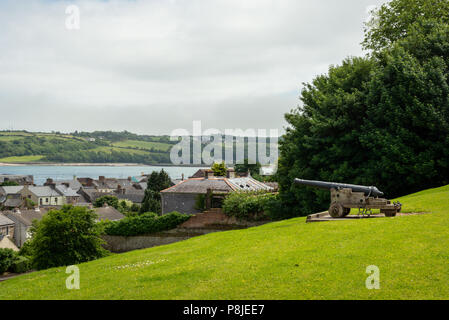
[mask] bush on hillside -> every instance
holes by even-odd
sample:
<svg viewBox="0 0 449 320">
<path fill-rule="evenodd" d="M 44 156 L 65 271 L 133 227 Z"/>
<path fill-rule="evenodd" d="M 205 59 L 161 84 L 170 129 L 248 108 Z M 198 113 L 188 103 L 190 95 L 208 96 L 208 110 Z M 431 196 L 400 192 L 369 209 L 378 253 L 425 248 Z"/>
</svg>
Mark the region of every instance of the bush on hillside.
<svg viewBox="0 0 449 320">
<path fill-rule="evenodd" d="M 11 249 L 5 248 L 0 248 L 0 275 L 7 271 L 12 265 L 13 264 L 16 257 L 16 253 Z"/>
<path fill-rule="evenodd" d="M 32 264 L 30 259 L 26 257 L 18 255 L 19 256 L 16 256 L 11 265 L 9 269 L 11 272 L 18 273 L 23 273 L 28 271 L 32 269 Z"/>
<path fill-rule="evenodd" d="M 130 216 L 118 221 L 114 221 L 106 222 L 104 226 L 104 233 L 108 235 L 119 236 L 135 236 L 149 234 L 168 230 L 176 228 L 179 225 L 188 220 L 190 216 L 177 212 L 173 212 L 165 215 L 159 216 L 157 214 L 149 212 L 150 213 L 145 213 L 138 216 Z"/>
<path fill-rule="evenodd" d="M 253 221 L 273 219 L 274 220 L 278 219 L 278 208 L 280 208 L 280 203 L 278 195 L 264 192 L 233 192 L 226 197 L 223 202 L 223 210 L 226 215 L 235 217 L 242 220 Z"/>
</svg>

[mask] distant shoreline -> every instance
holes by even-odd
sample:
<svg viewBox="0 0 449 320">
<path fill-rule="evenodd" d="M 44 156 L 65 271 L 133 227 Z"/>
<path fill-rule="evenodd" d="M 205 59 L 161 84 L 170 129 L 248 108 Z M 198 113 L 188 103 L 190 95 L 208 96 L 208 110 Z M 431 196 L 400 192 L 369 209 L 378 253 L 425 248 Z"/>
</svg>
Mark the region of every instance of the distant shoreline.
<svg viewBox="0 0 449 320">
<path fill-rule="evenodd" d="M 135 167 L 139 166 L 140 167 L 144 166 L 145 167 L 196 167 L 200 168 L 207 167 L 206 165 L 196 165 L 192 164 L 188 165 L 161 164 L 157 164 L 151 165 L 147 164 L 129 163 L 63 163 L 45 162 L 47 163 L 41 162 L 26 162 L 8 163 L 0 162 L 0 166 L 93 166 L 122 167 L 124 166 L 129 167 Z"/>
</svg>

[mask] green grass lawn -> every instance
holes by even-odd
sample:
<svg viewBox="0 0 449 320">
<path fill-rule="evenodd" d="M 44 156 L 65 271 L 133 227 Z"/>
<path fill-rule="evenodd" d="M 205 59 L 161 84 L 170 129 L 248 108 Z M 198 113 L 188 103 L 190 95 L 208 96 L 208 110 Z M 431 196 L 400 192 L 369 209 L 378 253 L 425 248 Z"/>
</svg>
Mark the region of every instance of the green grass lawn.
<svg viewBox="0 0 449 320">
<path fill-rule="evenodd" d="M 10 157 L 0 158 L 0 162 L 7 163 L 13 163 L 32 162 L 36 162 L 41 160 L 45 156 L 37 155 L 34 155 L 30 156 L 18 156 Z"/>
<path fill-rule="evenodd" d="M 116 255 L 79 265 L 81 290 L 68 290 L 65 286 L 65 268 L 55 268 L 25 275 L 0 283 L 0 299 L 336 299 L 449 299 L 449 185 L 441 188 L 421 192 L 400 199 L 406 211 L 426 211 L 430 214 L 334 222 L 305 224 L 305 217 L 273 223 L 250 229 L 215 233 L 168 245 Z M 380 290 L 369 290 L 365 287 L 366 267 L 374 264 L 380 268 Z"/>
<path fill-rule="evenodd" d="M 167 151 L 171 149 L 172 145 L 166 143 L 156 142 L 147 141 L 131 140 L 124 140 L 126 141 L 121 141 L 113 143 L 113 146 L 129 148 L 129 147 L 134 148 L 138 148 L 150 150 L 152 147 L 156 150 Z"/>
</svg>

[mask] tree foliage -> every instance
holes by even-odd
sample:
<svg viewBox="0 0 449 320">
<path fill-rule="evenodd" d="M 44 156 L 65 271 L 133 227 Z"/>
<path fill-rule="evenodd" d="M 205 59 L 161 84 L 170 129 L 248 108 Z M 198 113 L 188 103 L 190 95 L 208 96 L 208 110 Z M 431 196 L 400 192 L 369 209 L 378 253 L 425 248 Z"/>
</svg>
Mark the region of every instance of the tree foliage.
<svg viewBox="0 0 449 320">
<path fill-rule="evenodd" d="M 417 24 L 421 24 L 425 21 L 432 21 L 445 24 L 449 24 L 449 1 L 445 0 L 393 0 L 386 3 L 372 11 L 371 19 L 365 24 L 365 38 L 362 44 L 365 49 L 370 49 L 375 51 L 379 51 L 385 48 L 391 47 L 393 43 L 408 36 L 410 32 Z"/>
<path fill-rule="evenodd" d="M 160 214 L 162 210 L 161 209 L 161 198 L 160 191 L 169 188 L 172 184 L 171 180 L 168 174 L 162 169 L 161 172 L 153 171 L 148 178 L 147 186 L 140 210 L 141 213 L 150 212 L 154 212 Z"/>
<path fill-rule="evenodd" d="M 218 163 L 219 162 L 215 162 L 212 166 L 211 169 L 214 173 L 214 176 L 221 177 L 225 177 L 227 173 L 227 168 L 224 162 Z"/>
<path fill-rule="evenodd" d="M 38 269 L 43 269 L 60 266 L 72 265 L 96 259 L 104 256 L 108 253 L 100 245 L 104 242 L 100 237 L 100 229 L 96 222 L 96 214 L 92 211 L 84 207 L 74 207 L 70 205 L 65 205 L 59 210 L 51 210 L 34 226 L 31 247 L 33 265 Z"/>
</svg>

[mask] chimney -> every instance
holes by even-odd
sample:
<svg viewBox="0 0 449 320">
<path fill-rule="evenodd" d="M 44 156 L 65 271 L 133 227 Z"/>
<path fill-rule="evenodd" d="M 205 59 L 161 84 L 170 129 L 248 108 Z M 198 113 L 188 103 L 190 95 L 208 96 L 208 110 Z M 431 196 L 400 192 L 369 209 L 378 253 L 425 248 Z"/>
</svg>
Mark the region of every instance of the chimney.
<svg viewBox="0 0 449 320">
<path fill-rule="evenodd" d="M 127 179 L 129 179 L 127 180 L 131 182 L 132 180 L 131 176 L 130 175 Z"/>
<path fill-rule="evenodd" d="M 206 170 L 205 171 L 205 178 L 208 179 L 212 177 L 214 177 L 214 172 L 210 169 Z"/>
<path fill-rule="evenodd" d="M 105 180 L 105 176 L 99 176 L 99 180 L 100 182 L 104 182 Z"/>
<path fill-rule="evenodd" d="M 21 214 L 21 212 L 19 208 L 15 208 L 14 211 L 14 213 Z"/>
<path fill-rule="evenodd" d="M 184 173 L 182 173 L 181 180 L 184 181 Z"/>
<path fill-rule="evenodd" d="M 47 182 L 43 185 L 49 185 L 53 183 L 53 179 L 51 178 L 47 178 L 46 181 Z"/>
<path fill-rule="evenodd" d="M 69 183 L 65 182 L 63 183 L 62 184 L 68 188 L 69 188 L 70 184 L 69 186 Z"/>
<path fill-rule="evenodd" d="M 108 208 L 109 207 L 107 202 L 104 202 L 103 206 L 104 208 Z"/>
<path fill-rule="evenodd" d="M 232 179 L 234 179 L 236 177 L 235 172 L 236 171 L 232 168 L 228 169 L 226 174 L 227 178 Z"/>
</svg>

